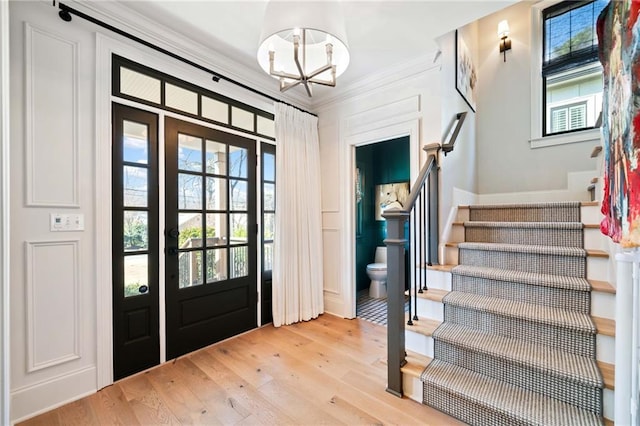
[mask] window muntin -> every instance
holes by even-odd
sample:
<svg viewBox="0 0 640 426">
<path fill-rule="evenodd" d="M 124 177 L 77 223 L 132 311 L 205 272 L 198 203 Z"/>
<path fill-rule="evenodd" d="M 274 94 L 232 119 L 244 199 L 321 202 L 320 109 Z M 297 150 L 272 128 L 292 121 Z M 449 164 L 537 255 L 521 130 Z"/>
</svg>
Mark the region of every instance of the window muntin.
<svg viewBox="0 0 640 426">
<path fill-rule="evenodd" d="M 595 27 L 598 15 L 608 2 L 604 0 L 572 2 L 567 1 L 561 2 L 543 11 L 543 62 L 542 67 L 543 89 L 543 136 L 593 128 L 601 110 L 602 96 L 602 70 L 597 57 L 598 42 Z M 582 116 L 578 116 L 578 109 L 569 109 L 569 105 L 585 104 Z M 571 110 L 574 115 L 574 121 L 570 121 Z"/>
<path fill-rule="evenodd" d="M 274 140 L 274 115 L 238 101 L 162 73 L 117 55 L 112 55 L 113 78 L 112 87 L 113 95 L 183 114 L 226 127 L 237 129 Z"/>
</svg>

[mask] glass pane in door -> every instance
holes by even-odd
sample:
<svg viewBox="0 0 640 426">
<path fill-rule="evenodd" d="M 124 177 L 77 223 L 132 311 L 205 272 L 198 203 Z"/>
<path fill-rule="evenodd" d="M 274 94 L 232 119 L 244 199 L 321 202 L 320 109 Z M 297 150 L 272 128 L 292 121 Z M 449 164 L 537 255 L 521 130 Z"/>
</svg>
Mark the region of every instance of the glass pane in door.
<svg viewBox="0 0 640 426">
<path fill-rule="evenodd" d="M 196 251 L 186 251 L 180 252 L 178 257 L 179 273 L 179 288 L 191 287 L 203 284 L 203 253 L 200 249 Z"/>
<path fill-rule="evenodd" d="M 198 172 L 202 170 L 202 139 L 183 134 L 178 134 L 178 168 L 181 170 Z"/>
<path fill-rule="evenodd" d="M 202 176 L 191 174 L 179 173 L 178 178 L 178 208 L 188 210 L 198 210 L 202 209 Z"/>
</svg>

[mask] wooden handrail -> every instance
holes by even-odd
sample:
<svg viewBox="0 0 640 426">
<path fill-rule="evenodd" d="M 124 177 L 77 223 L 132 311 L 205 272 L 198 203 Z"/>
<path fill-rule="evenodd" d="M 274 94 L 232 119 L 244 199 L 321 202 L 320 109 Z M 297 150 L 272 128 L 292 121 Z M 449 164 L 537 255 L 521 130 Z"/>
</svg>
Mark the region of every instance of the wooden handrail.
<svg viewBox="0 0 640 426">
<path fill-rule="evenodd" d="M 449 137 L 447 142 L 442 145 L 442 149 L 445 156 L 454 149 L 455 143 L 457 139 L 462 126 L 466 118 L 467 112 L 461 112 L 456 115 L 453 120 L 449 127 L 447 134 Z"/>
<path fill-rule="evenodd" d="M 437 159 L 438 151 L 440 148 L 439 144 L 433 144 L 425 146 L 425 150 L 429 151 L 434 150 L 435 152 L 429 156 L 418 177 L 411 188 L 409 198 L 402 210 L 409 213 L 413 208 L 420 193 L 420 191 L 430 173 L 432 172 L 433 168 L 437 166 Z"/>
</svg>

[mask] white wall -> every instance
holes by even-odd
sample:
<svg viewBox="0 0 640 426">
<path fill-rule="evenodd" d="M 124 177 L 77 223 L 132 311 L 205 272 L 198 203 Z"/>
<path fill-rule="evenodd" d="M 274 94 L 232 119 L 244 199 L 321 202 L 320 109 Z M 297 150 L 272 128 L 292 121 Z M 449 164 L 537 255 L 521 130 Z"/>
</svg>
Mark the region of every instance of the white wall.
<svg viewBox="0 0 640 426">
<path fill-rule="evenodd" d="M 532 67 L 536 66 L 531 57 L 531 2 L 523 1 L 478 21 L 478 72 L 477 148 L 476 165 L 478 172 L 478 193 L 483 194 L 566 189 L 568 185 L 568 173 L 596 170 L 596 161 L 589 156 L 597 142 L 590 141 L 532 149 L 530 145 L 532 108 L 531 79 Z M 496 34 L 498 21 L 508 19 L 513 49 L 507 51 L 505 63 L 499 51 L 499 40 Z M 588 180 L 583 187 L 585 192 Z"/>
<path fill-rule="evenodd" d="M 95 66 L 93 35 L 77 25 L 61 26 L 55 10 L 43 2 L 10 2 L 11 68 L 11 173 L 11 285 L 11 382 L 12 416 L 14 420 L 50 406 L 96 390 L 96 291 L 95 284 L 93 163 Z M 75 213 L 84 215 L 86 231 L 82 232 L 53 233 L 49 231 L 50 213 Z"/>
<path fill-rule="evenodd" d="M 441 126 L 443 134 L 448 128 L 452 120 L 458 113 L 466 111 L 467 115 L 453 151 L 446 156 L 441 157 L 440 231 L 444 231 L 452 210 L 456 204 L 464 202 L 454 195 L 464 192 L 473 193 L 478 193 L 476 163 L 475 159 L 477 154 L 476 137 L 476 129 L 477 117 L 456 89 L 455 30 L 440 37 L 437 41 L 442 53 L 441 92 Z M 477 24 L 473 23 L 459 29 L 459 34 L 466 43 L 476 67 L 478 63 L 477 52 L 478 35 Z M 462 191 L 453 191 L 454 187 Z"/>
</svg>

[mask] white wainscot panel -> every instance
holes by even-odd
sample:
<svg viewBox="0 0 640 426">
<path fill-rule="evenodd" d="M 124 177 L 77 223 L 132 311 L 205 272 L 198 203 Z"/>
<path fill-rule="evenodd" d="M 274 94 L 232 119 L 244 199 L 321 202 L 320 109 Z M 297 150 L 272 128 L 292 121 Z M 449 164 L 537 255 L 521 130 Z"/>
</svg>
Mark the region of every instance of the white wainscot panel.
<svg viewBox="0 0 640 426">
<path fill-rule="evenodd" d="M 78 162 L 78 44 L 25 23 L 26 53 L 25 79 L 26 85 L 26 205 L 33 206 L 79 207 Z"/>
<path fill-rule="evenodd" d="M 330 293 L 337 294 L 337 295 L 341 294 L 340 273 L 340 242 L 338 229 L 323 229 L 323 263 L 324 291 Z"/>
<path fill-rule="evenodd" d="M 79 282 L 80 272 L 79 253 L 79 240 L 66 240 L 64 241 L 54 241 L 26 242 L 27 327 L 28 333 L 27 346 L 27 370 L 31 372 L 57 365 L 80 358 L 79 349 Z"/>
<path fill-rule="evenodd" d="M 320 133 L 320 154 L 322 207 L 323 211 L 338 211 L 340 204 L 340 174 L 339 169 L 340 149 L 338 131 L 337 126 L 333 126 L 323 127 L 319 129 Z"/>
</svg>

